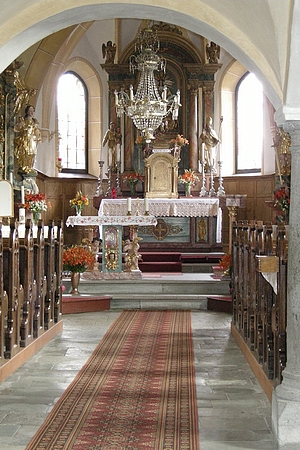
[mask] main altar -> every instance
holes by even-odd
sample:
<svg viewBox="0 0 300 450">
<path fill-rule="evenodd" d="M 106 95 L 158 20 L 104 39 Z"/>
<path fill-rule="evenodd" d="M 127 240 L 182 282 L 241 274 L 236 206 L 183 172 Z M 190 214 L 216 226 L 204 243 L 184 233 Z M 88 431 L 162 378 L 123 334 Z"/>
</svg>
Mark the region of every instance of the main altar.
<svg viewBox="0 0 300 450">
<path fill-rule="evenodd" d="M 155 226 L 151 224 L 144 224 L 140 223 L 138 227 L 138 235 L 140 239 L 140 248 L 144 251 L 170 251 L 193 252 L 215 252 L 222 251 L 222 210 L 219 203 L 219 198 L 184 197 L 176 199 L 158 198 L 131 198 L 131 215 L 138 217 L 147 217 L 147 213 L 151 217 L 156 217 L 156 222 Z M 98 218 L 111 217 L 124 217 L 128 212 L 128 199 L 124 198 L 108 199 L 110 198 L 102 198 L 98 212 Z M 130 237 L 130 230 L 125 221 L 123 233 L 124 238 Z"/>
</svg>

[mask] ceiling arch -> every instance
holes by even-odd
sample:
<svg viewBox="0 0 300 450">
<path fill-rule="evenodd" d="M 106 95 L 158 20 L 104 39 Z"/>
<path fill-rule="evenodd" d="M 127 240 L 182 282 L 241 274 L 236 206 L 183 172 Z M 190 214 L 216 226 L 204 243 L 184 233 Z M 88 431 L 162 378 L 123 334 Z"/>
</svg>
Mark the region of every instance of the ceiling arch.
<svg viewBox="0 0 300 450">
<path fill-rule="evenodd" d="M 30 3 L 25 3 L 22 8 L 14 2 L 7 2 L 2 10 L 3 21 L 0 30 L 0 71 L 4 70 L 19 54 L 38 41 L 58 30 L 83 22 L 97 20 L 115 18 L 146 18 L 159 21 L 163 18 L 167 22 L 183 27 L 202 35 L 208 39 L 218 43 L 249 70 L 257 74 L 263 83 L 268 96 L 275 107 L 280 106 L 282 101 L 282 91 L 283 82 L 280 74 L 284 72 L 280 65 L 279 50 L 277 44 L 279 37 L 275 35 L 274 19 L 270 4 L 267 0 L 260 2 L 263 6 L 260 10 L 260 15 L 256 14 L 256 21 L 252 23 L 249 19 L 257 9 L 244 4 L 242 17 L 239 0 L 233 0 L 226 2 L 227 9 L 217 0 L 189 0 L 188 4 L 177 0 L 173 0 L 172 5 L 162 6 L 160 0 L 145 1 L 137 0 L 133 5 L 125 0 L 121 0 L 117 3 L 106 0 L 98 0 L 93 2 L 86 0 L 66 0 L 62 2 L 43 0 L 34 0 Z M 259 30 L 259 25 L 264 32 L 265 39 L 258 39 L 255 35 Z M 268 34 L 265 30 L 268 23 Z M 285 18 L 283 13 L 281 19 Z"/>
</svg>

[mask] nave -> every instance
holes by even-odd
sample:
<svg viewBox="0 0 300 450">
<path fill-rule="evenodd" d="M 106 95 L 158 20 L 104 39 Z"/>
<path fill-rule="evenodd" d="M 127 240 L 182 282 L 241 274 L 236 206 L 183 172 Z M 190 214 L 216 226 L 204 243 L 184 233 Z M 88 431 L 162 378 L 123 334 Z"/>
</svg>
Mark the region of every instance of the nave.
<svg viewBox="0 0 300 450">
<path fill-rule="evenodd" d="M 192 312 L 192 317 L 200 438 L 201 450 L 275 450 L 271 429 L 271 405 L 232 336 L 230 332 L 231 320 L 230 314 L 202 310 Z M 106 311 L 63 316 L 63 331 L 44 347 L 0 385 L 0 434 L 1 450 L 24 450 L 28 442 L 42 423 L 55 403 L 83 365 L 107 330 L 121 312 L 117 310 Z"/>
</svg>

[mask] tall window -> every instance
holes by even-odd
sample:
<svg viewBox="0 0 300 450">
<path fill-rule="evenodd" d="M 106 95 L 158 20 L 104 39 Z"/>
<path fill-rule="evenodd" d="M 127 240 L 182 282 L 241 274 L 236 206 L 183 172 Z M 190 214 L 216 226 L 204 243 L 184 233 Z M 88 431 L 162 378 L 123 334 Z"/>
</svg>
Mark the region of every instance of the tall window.
<svg viewBox="0 0 300 450">
<path fill-rule="evenodd" d="M 85 85 L 81 79 L 74 72 L 67 72 L 61 76 L 58 83 L 57 94 L 58 130 L 60 135 L 59 144 L 59 155 L 62 160 L 63 172 L 72 172 L 76 171 L 86 173 L 87 171 L 87 90 Z"/>
<path fill-rule="evenodd" d="M 263 141 L 263 91 L 261 83 L 257 79 L 254 74 L 248 73 L 241 80 L 236 89 L 236 173 L 251 172 L 261 172 Z"/>
</svg>

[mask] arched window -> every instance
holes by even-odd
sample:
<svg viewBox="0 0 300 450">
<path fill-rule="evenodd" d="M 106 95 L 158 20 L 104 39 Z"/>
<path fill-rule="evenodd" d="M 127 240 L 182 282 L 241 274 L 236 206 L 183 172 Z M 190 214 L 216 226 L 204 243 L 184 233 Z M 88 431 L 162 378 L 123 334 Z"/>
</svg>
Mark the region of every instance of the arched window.
<svg viewBox="0 0 300 450">
<path fill-rule="evenodd" d="M 87 159 L 87 122 L 87 90 L 85 85 L 81 78 L 73 72 L 67 72 L 60 77 L 58 84 L 57 91 L 58 130 L 59 132 L 59 155 L 62 160 L 63 172 L 74 172 L 87 173 L 88 162 Z"/>
<path fill-rule="evenodd" d="M 255 172 L 260 172 L 262 164 L 263 134 L 263 92 L 262 85 L 257 79 L 255 75 L 251 73 L 247 73 L 239 82 L 236 89 L 236 173 Z"/>
</svg>

